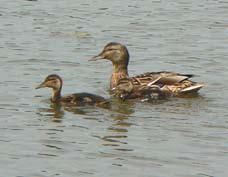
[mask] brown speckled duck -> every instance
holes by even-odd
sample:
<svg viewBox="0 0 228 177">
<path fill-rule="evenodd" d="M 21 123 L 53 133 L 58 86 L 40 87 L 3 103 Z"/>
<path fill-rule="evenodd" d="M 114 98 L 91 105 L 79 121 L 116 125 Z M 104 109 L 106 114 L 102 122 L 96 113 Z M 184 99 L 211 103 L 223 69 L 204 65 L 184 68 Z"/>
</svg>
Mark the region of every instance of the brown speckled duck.
<svg viewBox="0 0 228 177">
<path fill-rule="evenodd" d="M 82 106 L 87 105 L 91 105 L 100 106 L 109 104 L 109 102 L 104 98 L 100 96 L 94 94 L 86 93 L 76 93 L 65 96 L 61 96 L 61 91 L 63 83 L 61 77 L 55 74 L 50 74 L 52 75 L 47 76 L 43 82 L 38 86 L 37 85 L 36 89 L 44 88 L 45 87 L 52 88 L 52 94 L 51 101 L 54 103 L 60 103 L 69 105 Z"/>
<path fill-rule="evenodd" d="M 127 49 L 124 45 L 115 42 L 111 42 L 106 45 L 101 53 L 89 60 L 93 61 L 102 59 L 106 59 L 111 61 L 113 65 L 113 71 L 110 82 L 110 89 L 115 91 L 119 97 L 130 98 L 142 97 L 145 91 L 154 92 L 158 94 L 163 97 L 164 96 L 179 96 L 184 95 L 190 93 L 195 93 L 205 85 L 198 83 L 194 82 L 188 79 L 194 76 L 190 74 L 183 74 L 172 72 L 163 71 L 159 72 L 149 72 L 139 75 L 133 77 L 129 77 L 128 73 L 129 53 Z"/>
</svg>

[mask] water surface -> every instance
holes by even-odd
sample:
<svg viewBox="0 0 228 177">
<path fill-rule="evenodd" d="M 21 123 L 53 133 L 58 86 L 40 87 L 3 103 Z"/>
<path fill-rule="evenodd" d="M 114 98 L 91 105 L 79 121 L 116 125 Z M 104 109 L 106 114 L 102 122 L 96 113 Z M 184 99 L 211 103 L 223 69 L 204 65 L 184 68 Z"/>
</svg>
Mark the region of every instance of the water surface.
<svg viewBox="0 0 228 177">
<path fill-rule="evenodd" d="M 2 0 L 0 8 L 0 104 L 0 176 L 24 177 L 83 176 L 99 177 L 104 176 L 135 177 L 196 177 L 215 176 L 224 177 L 228 176 L 228 106 L 227 102 L 228 72 L 228 2 L 220 0 L 191 0 L 184 2 L 179 0 L 173 1 L 148 0 L 134 1 L 112 1 L 92 0 L 77 1 L 73 0 L 63 1 L 59 0 L 51 1 L 38 0 L 34 1 L 22 1 Z M 148 71 L 168 70 L 199 75 L 193 80 L 206 82 L 206 87 L 200 91 L 199 97 L 182 99 L 176 98 L 154 103 L 127 102 L 123 103 L 113 100 L 113 110 L 89 107 L 72 109 L 60 107 L 49 102 L 50 90 L 34 90 L 35 85 L 39 84 L 47 74 L 56 73 L 62 76 L 64 81 L 63 93 L 69 93 L 85 91 L 109 97 L 108 88 L 111 69 L 111 62 L 87 62 L 92 56 L 98 54 L 105 44 L 112 41 L 116 41 L 126 44 L 131 56 L 129 70 L 130 76 Z"/>
</svg>

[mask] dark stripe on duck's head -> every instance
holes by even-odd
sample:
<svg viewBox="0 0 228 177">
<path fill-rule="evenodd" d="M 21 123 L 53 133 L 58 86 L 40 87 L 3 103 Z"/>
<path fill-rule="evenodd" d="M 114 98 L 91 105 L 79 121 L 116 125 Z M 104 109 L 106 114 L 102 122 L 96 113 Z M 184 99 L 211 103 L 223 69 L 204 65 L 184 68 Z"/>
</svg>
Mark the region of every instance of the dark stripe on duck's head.
<svg viewBox="0 0 228 177">
<path fill-rule="evenodd" d="M 50 74 L 52 75 L 48 75 L 45 79 L 45 81 L 52 80 L 62 80 L 60 76 L 56 74 Z"/>
<path fill-rule="evenodd" d="M 96 60 L 105 59 L 109 60 L 113 62 L 113 64 L 121 64 L 127 66 L 129 61 L 129 54 L 127 49 L 125 45 L 120 44 L 122 43 L 113 42 L 109 42 L 104 48 L 101 53 L 91 59 L 92 60 Z"/>
</svg>

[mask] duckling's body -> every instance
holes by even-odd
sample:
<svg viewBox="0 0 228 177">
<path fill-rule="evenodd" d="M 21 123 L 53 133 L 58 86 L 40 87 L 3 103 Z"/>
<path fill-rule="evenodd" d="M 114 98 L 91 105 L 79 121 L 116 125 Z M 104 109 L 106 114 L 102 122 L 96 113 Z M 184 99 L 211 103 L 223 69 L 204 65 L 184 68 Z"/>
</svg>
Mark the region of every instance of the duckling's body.
<svg viewBox="0 0 228 177">
<path fill-rule="evenodd" d="M 123 45 L 119 43 L 111 42 L 105 46 L 102 52 L 98 55 L 92 58 L 91 60 L 106 59 L 111 61 L 113 65 L 113 71 L 110 82 L 110 89 L 118 92 L 118 88 L 121 93 L 121 88 L 123 88 L 127 81 L 131 86 L 131 96 L 127 97 L 130 98 L 137 97 L 138 94 L 142 96 L 144 92 L 139 91 L 147 89 L 145 90 L 151 91 L 150 87 L 152 87 L 153 92 L 157 92 L 159 89 L 160 95 L 177 96 L 189 93 L 195 93 L 205 85 L 188 80 L 194 75 L 188 74 L 183 74 L 172 72 L 163 71 L 159 72 L 149 72 L 132 77 L 129 77 L 128 72 L 129 54 L 127 48 Z M 128 88 L 123 90 L 130 90 Z"/>
<path fill-rule="evenodd" d="M 157 85 L 150 86 L 144 85 L 134 84 L 132 78 L 122 78 L 124 79 L 120 79 L 116 87 L 112 89 L 114 95 L 123 100 L 130 99 L 134 99 L 147 100 L 147 101 L 151 100 L 160 99 L 164 99 L 166 96 L 164 92 L 162 92 L 161 88 Z"/>
<path fill-rule="evenodd" d="M 100 96 L 88 93 L 82 92 L 83 93 L 78 93 L 67 95 L 63 97 L 61 97 L 59 101 L 66 104 L 71 104 L 79 106 L 88 105 L 96 105 L 103 104 L 107 103 L 107 100 L 104 98 Z"/>
<path fill-rule="evenodd" d="M 55 103 L 61 103 L 65 105 L 73 105 L 78 106 L 91 105 L 95 105 L 99 106 L 100 105 L 104 105 L 108 103 L 108 101 L 104 98 L 100 96 L 94 94 L 88 93 L 78 93 L 70 94 L 65 96 L 61 96 L 61 91 L 63 83 L 61 77 L 55 74 L 51 74 L 45 78 L 44 82 L 39 85 L 36 89 L 43 88 L 45 87 L 52 88 L 52 94 L 51 101 Z"/>
</svg>

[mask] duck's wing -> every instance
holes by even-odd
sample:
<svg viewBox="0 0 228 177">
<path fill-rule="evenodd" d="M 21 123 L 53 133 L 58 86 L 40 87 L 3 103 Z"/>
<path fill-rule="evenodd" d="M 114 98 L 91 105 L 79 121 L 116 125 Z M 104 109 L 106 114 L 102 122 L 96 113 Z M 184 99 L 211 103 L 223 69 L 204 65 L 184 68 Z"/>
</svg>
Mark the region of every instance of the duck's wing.
<svg viewBox="0 0 228 177">
<path fill-rule="evenodd" d="M 201 89 L 204 85 L 204 84 L 199 83 L 188 80 L 195 75 L 187 74 L 183 74 L 171 72 L 167 72 L 163 71 L 164 72 L 153 72 L 141 74 L 134 77 L 124 78 L 119 80 L 116 87 L 114 88 L 115 92 L 114 92 L 116 96 L 122 99 L 137 98 L 138 98 L 142 97 L 146 95 L 150 95 L 153 93 L 159 94 L 163 97 L 171 96 L 171 95 L 175 96 L 182 95 L 190 93 L 195 93 Z"/>
<path fill-rule="evenodd" d="M 101 96 L 89 93 L 81 92 L 83 93 L 77 93 L 65 96 L 61 98 L 61 102 L 67 105 L 74 106 L 94 105 L 97 106 L 104 108 L 109 108 L 110 106 L 110 101 Z"/>
<path fill-rule="evenodd" d="M 179 83 L 190 78 L 194 76 L 195 75 L 189 74 L 184 74 L 172 72 L 162 71 L 160 72 L 149 72 L 139 75 L 133 77 L 133 80 L 134 78 L 136 84 L 149 85 L 147 84 L 151 85 L 157 83 L 157 84 L 170 85 L 177 83 Z"/>
<path fill-rule="evenodd" d="M 162 88 L 163 92 L 166 92 L 171 94 L 172 95 L 176 96 L 188 94 L 194 94 L 198 92 L 203 86 L 204 88 L 204 84 L 190 81 L 191 80 L 184 80 L 184 81 L 177 83 L 176 83 L 172 85 L 164 85 Z"/>
<path fill-rule="evenodd" d="M 61 101 L 75 103 L 89 103 L 102 102 L 107 100 L 104 97 L 97 95 L 89 93 L 81 92 L 83 93 L 76 93 L 69 95 L 65 95 L 67 96 L 62 97 Z"/>
<path fill-rule="evenodd" d="M 77 99 L 75 94 L 68 94 L 70 95 L 66 95 L 62 97 L 61 96 L 61 101 L 62 103 L 71 104 L 76 104 L 78 100 Z"/>
<path fill-rule="evenodd" d="M 193 85 L 185 88 L 181 90 L 181 93 L 184 94 L 191 93 L 195 93 L 199 91 L 203 86 L 204 88 L 204 84 L 197 83 Z"/>
<path fill-rule="evenodd" d="M 94 94 L 84 92 L 80 93 L 74 94 L 78 101 L 79 99 L 80 101 L 79 105 L 94 105 L 100 107 L 109 109 L 111 105 L 109 100 L 108 100 L 101 96 Z"/>
</svg>

